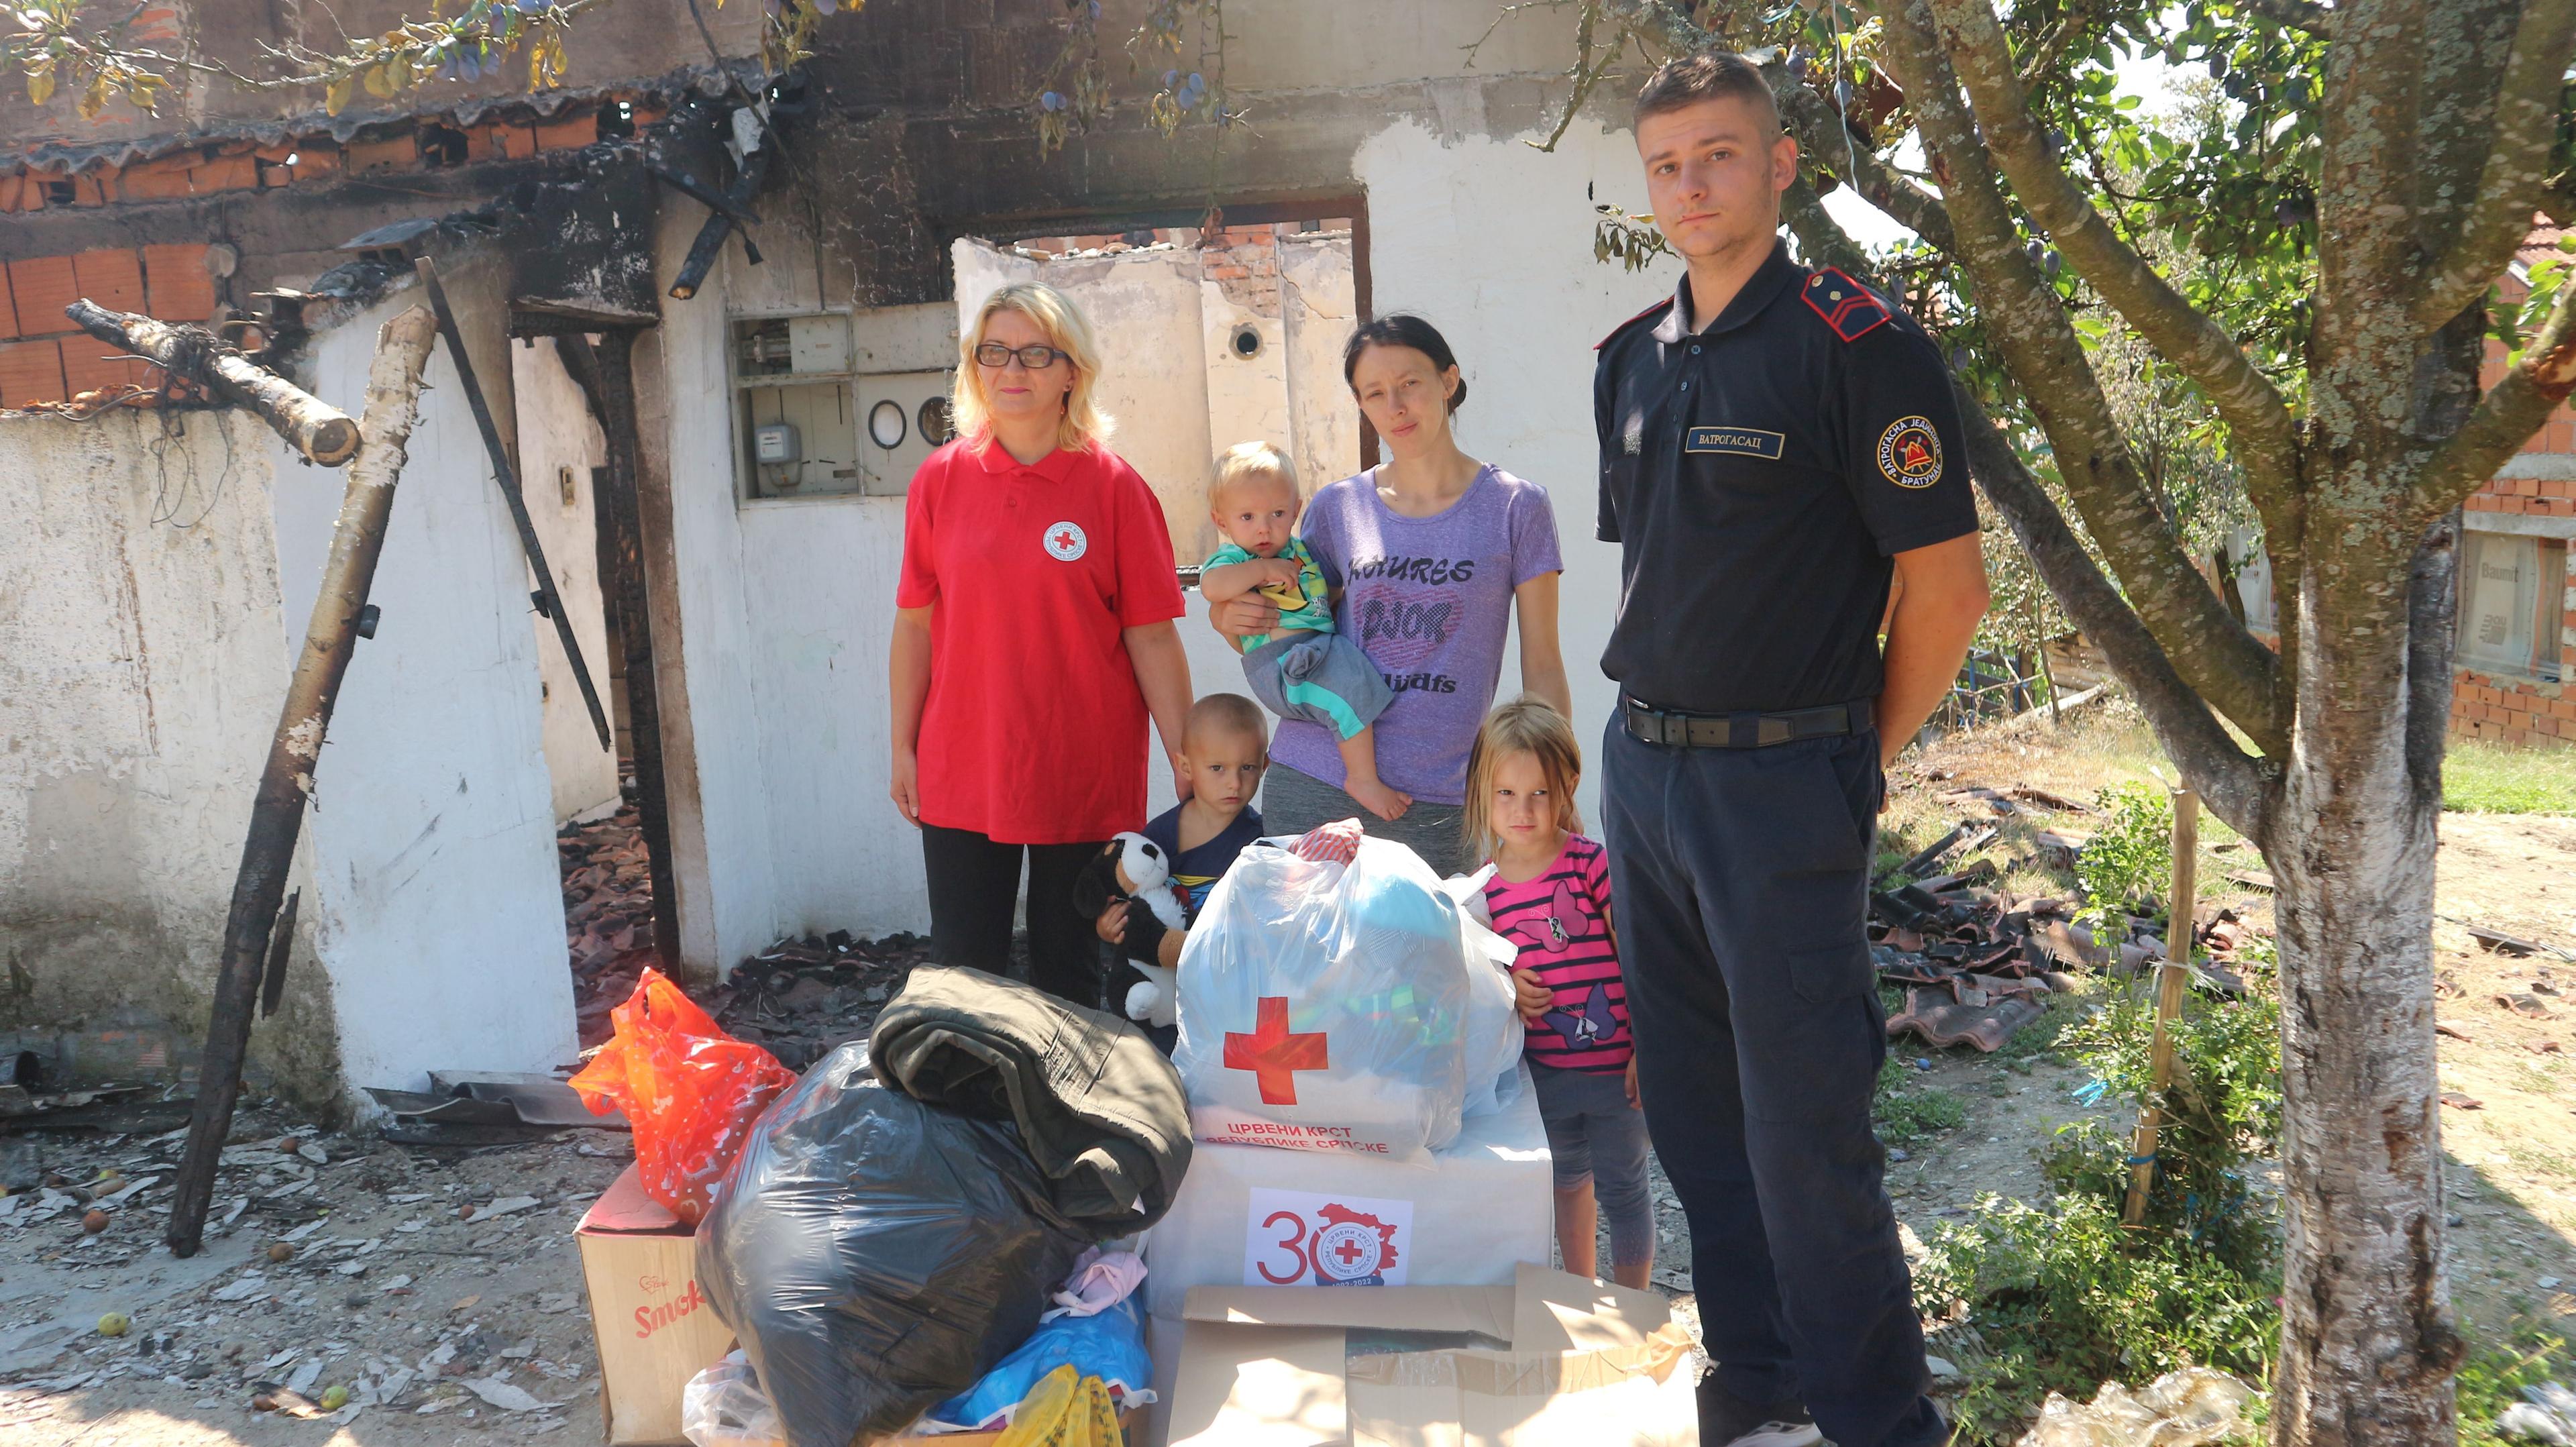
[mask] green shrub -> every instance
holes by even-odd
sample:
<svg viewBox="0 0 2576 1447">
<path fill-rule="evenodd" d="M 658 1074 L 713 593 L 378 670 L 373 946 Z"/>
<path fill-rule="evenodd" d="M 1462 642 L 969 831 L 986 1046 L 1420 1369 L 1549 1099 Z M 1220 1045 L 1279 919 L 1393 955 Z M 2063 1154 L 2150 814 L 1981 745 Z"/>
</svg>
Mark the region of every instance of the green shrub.
<svg viewBox="0 0 2576 1447">
<path fill-rule="evenodd" d="M 2120 925 L 2131 904 L 2159 897 L 2170 885 L 2173 866 L 2171 839 L 2173 820 L 2171 798 L 2164 789 L 2146 783 L 2130 782 L 2108 786 L 2096 796 L 2105 821 L 2077 854 L 2073 870 L 2088 902 L 2085 917 L 2098 928 L 2111 927 L 2114 939 L 2124 933 Z"/>
<path fill-rule="evenodd" d="M 2140 1229 L 2119 1224 L 2129 1177 L 2130 1132 L 2090 1119 L 2062 1128 L 2042 1163 L 2055 1195 L 2043 1204 L 1982 1197 L 1966 1221 L 1937 1233 L 1915 1275 L 1918 1306 L 1927 1317 L 1946 1318 L 1962 1305 L 1989 1354 L 1966 1364 L 1956 1399 L 1963 1443 L 2013 1441 L 2049 1390 L 2087 1399 L 2102 1380 L 2115 1378 L 2135 1386 L 2185 1364 L 2211 1365 L 2262 1381 L 2268 1374 L 2279 1331 L 2280 1248 L 2274 1208 L 2246 1184 L 2247 1165 L 2278 1150 L 2281 1115 L 2277 1003 L 2265 995 L 2233 1000 L 2188 999 L 2174 1029 L 2177 1075 L 2166 1095 L 2156 1174 Z M 2154 1005 L 2142 994 L 2116 1000 L 2061 1030 L 2057 1044 L 2133 1105 L 2147 1096 Z"/>
</svg>

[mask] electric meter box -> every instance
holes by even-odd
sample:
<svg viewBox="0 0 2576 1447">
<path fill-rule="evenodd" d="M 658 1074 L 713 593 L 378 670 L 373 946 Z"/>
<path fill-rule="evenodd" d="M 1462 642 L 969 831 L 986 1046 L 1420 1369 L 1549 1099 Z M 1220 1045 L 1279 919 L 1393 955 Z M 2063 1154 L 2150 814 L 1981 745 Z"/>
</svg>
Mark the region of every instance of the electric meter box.
<svg viewBox="0 0 2576 1447">
<path fill-rule="evenodd" d="M 841 374 L 851 370 L 850 324 L 847 317 L 835 314 L 787 318 L 790 365 L 792 372 L 798 374 Z"/>
<path fill-rule="evenodd" d="M 794 425 L 786 422 L 760 424 L 754 431 L 755 460 L 763 465 L 795 463 L 801 460 L 798 432 Z"/>
</svg>

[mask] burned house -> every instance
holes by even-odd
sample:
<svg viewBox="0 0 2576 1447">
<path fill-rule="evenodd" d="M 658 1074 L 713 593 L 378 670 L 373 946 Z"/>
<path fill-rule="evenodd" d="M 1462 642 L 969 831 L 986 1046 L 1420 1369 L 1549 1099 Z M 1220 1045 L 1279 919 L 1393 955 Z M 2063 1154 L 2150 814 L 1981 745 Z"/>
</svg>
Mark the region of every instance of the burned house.
<svg viewBox="0 0 2576 1447">
<path fill-rule="evenodd" d="M 439 268 L 568 625 L 533 609 L 529 556 L 446 352 L 434 356 L 373 595 L 381 619 L 350 665 L 299 850 L 282 1008 L 254 1034 L 253 1076 L 309 1102 L 418 1083 L 430 1068 L 547 1070 L 578 1048 L 555 832 L 631 796 L 640 812 L 651 915 L 620 935 L 630 950 L 703 981 L 783 936 L 923 926 L 919 848 L 886 801 L 885 655 L 909 471 L 942 436 L 959 313 L 1002 278 L 1042 275 L 1081 299 L 1104 334 L 1119 445 L 1162 496 L 1181 566 L 1202 556 L 1210 456 L 1244 436 L 1286 443 L 1313 485 L 1356 469 L 1368 452 L 1338 366 L 1354 318 L 1415 309 L 1448 331 L 1476 395 L 1460 422 L 1469 449 L 1553 490 L 1566 552 L 1564 642 L 1587 718 L 1610 704 L 1592 669 L 1616 598 L 1614 556 L 1592 540 L 1591 342 L 1671 285 L 1593 261 L 1595 204 L 1643 205 L 1621 102 L 1598 99 L 1549 152 L 1573 45 L 1571 18 L 1459 0 L 1391 7 L 1338 0 L 1241 0 L 1223 12 L 1230 127 L 1151 123 L 1152 66 L 1124 79 L 1107 116 L 1043 154 L 1037 101 L 1066 43 L 1054 0 L 886 0 L 823 22 L 812 57 L 784 76 L 763 70 L 758 7 L 705 8 L 706 32 L 660 0 L 617 0 L 574 27 L 565 87 L 526 92 L 524 64 L 322 112 L 318 94 L 192 81 L 155 116 L 0 98 L 0 254 L 9 281 L 0 361 L 0 496 L 24 519 L 0 557 L 0 1035 L 73 1079 L 180 1073 L 196 1047 L 249 803 L 341 491 L 244 412 L 196 405 L 62 316 L 70 301 L 220 327 L 230 339 L 354 416 L 378 325 L 417 300 L 416 257 Z M 264 7 L 182 3 L 150 15 L 173 39 L 247 70 L 290 23 Z M 1234 659 L 1207 628 L 1184 622 L 1200 689 L 1241 687 Z M 615 747 L 598 740 L 563 635 L 596 682 Z M 374 0 L 339 18 L 354 34 L 400 13 Z M 1126 35 L 1147 6 L 1110 3 L 1101 34 Z"/>
</svg>

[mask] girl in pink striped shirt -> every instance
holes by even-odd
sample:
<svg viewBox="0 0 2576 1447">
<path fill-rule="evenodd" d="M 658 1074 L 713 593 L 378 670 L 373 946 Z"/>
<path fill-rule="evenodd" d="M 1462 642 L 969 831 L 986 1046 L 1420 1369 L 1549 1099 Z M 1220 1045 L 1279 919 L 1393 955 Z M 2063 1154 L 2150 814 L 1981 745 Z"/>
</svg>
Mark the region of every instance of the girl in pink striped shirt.
<svg viewBox="0 0 2576 1447">
<path fill-rule="evenodd" d="M 1525 696 L 1494 710 L 1481 727 L 1468 762 L 1464 807 L 1466 857 L 1495 865 L 1483 891 L 1494 929 L 1520 947 L 1514 971 L 1526 1031 L 1525 1048 L 1554 1162 L 1559 1250 L 1567 1271 L 1595 1276 L 1597 1217 L 1610 1218 L 1614 1280 L 1639 1289 L 1649 1284 L 1655 1240 L 1647 1175 L 1647 1134 L 1637 1098 L 1636 1074 L 1611 913 L 1610 881 L 1601 844 L 1583 836 L 1574 796 L 1580 773 L 1580 751 L 1566 718 L 1544 700 Z"/>
</svg>

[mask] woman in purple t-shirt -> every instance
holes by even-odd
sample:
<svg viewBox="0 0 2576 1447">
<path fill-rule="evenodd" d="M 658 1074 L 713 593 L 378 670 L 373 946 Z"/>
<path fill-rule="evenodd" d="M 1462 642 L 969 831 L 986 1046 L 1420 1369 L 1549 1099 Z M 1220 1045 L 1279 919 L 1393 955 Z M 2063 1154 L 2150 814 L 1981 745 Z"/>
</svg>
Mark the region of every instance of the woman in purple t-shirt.
<svg viewBox="0 0 2576 1447">
<path fill-rule="evenodd" d="M 1559 543 L 1545 489 L 1470 457 L 1456 445 L 1450 420 L 1467 393 L 1451 348 L 1434 327 L 1418 317 L 1398 313 L 1362 324 L 1344 349 L 1345 379 L 1390 455 L 1387 463 L 1320 488 L 1305 508 L 1301 534 L 1336 596 L 1336 625 L 1375 663 L 1396 697 L 1374 725 L 1379 777 L 1412 802 L 1397 819 L 1381 820 L 1342 790 L 1343 765 L 1331 731 L 1319 725 L 1283 719 L 1273 741 L 1261 802 L 1265 826 L 1273 834 L 1297 834 L 1320 823 L 1356 816 L 1370 834 L 1407 843 L 1444 876 L 1464 867 L 1459 832 L 1468 752 L 1496 691 L 1507 633 L 1516 607 L 1523 688 L 1572 714 L 1558 631 Z M 1249 595 L 1211 610 L 1217 631 L 1236 637 L 1274 627 L 1277 611 Z"/>
</svg>

